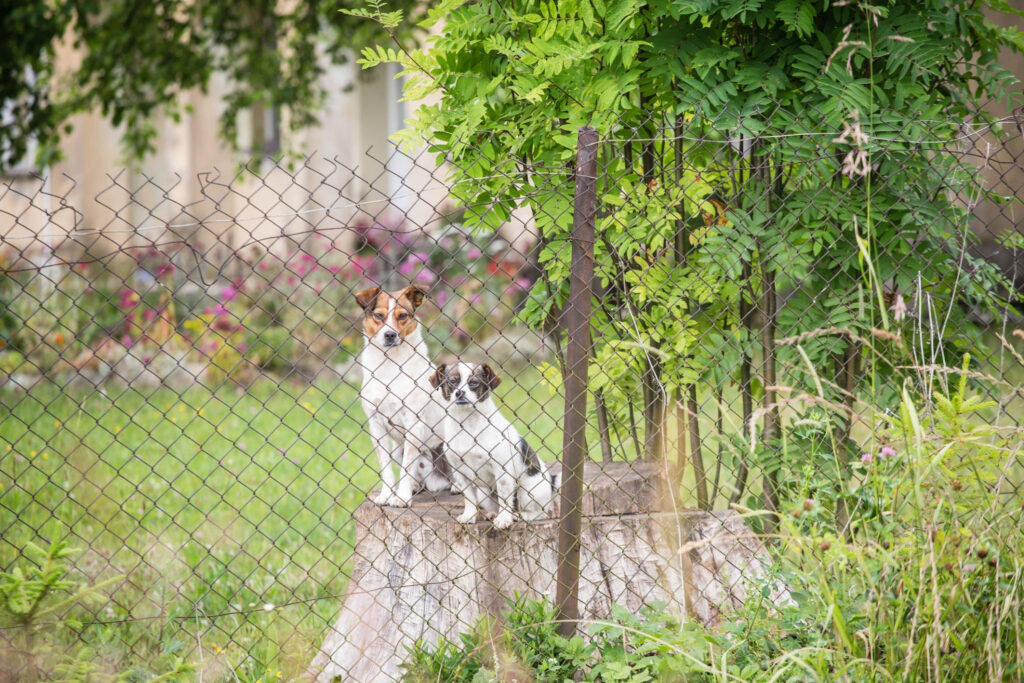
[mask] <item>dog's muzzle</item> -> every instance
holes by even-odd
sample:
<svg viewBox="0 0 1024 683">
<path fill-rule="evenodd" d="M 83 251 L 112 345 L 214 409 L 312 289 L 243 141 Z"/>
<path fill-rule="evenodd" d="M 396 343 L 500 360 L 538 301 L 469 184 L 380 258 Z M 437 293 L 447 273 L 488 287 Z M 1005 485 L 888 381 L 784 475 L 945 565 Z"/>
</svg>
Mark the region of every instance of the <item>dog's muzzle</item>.
<svg viewBox="0 0 1024 683">
<path fill-rule="evenodd" d="M 383 336 L 383 345 L 386 347 L 391 347 L 399 345 L 401 343 L 401 339 L 397 332 L 391 331 L 386 331 Z"/>
</svg>

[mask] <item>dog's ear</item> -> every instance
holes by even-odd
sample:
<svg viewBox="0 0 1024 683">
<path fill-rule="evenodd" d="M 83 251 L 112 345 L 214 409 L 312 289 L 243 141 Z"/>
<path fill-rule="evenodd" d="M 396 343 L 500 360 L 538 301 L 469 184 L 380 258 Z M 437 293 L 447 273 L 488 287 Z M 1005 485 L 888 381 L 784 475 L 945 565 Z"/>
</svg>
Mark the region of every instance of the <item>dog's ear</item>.
<svg viewBox="0 0 1024 683">
<path fill-rule="evenodd" d="M 413 310 L 421 306 L 426 297 L 425 292 L 415 285 L 410 285 L 403 291 L 403 295 L 409 300 L 413 307 Z"/>
<path fill-rule="evenodd" d="M 429 377 L 429 381 L 432 387 L 436 389 L 438 387 L 444 382 L 446 371 L 446 364 L 439 364 L 433 374 Z"/>
<path fill-rule="evenodd" d="M 374 307 L 377 299 L 381 291 L 380 287 L 373 287 L 357 292 L 354 296 L 362 309 L 366 310 Z"/>
<path fill-rule="evenodd" d="M 492 390 L 498 386 L 501 382 L 501 378 L 494 372 L 490 366 L 485 363 L 480 366 L 480 372 L 482 379 L 487 386 Z"/>
</svg>

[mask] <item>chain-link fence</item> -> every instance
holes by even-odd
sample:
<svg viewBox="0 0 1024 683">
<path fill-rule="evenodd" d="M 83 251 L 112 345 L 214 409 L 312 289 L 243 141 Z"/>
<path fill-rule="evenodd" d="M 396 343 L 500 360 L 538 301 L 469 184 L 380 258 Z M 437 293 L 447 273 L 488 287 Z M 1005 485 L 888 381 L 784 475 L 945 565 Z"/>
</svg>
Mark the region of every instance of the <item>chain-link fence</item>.
<svg viewBox="0 0 1024 683">
<path fill-rule="evenodd" d="M 5 570 L 4 678 L 135 671 L 139 676 L 195 672 L 202 678 L 393 680 L 412 647 L 455 637 L 520 593 L 557 602 L 567 625 L 653 604 L 711 626 L 753 595 L 779 605 L 792 599 L 773 567 L 780 518 L 826 520 L 839 538 L 857 535 L 868 471 L 896 457 L 906 440 L 895 421 L 911 397 L 952 392 L 962 377 L 991 399 L 965 420 L 996 427 L 979 440 L 1019 429 L 1022 332 L 1017 328 L 1019 132 L 1000 139 L 996 126 L 920 121 L 898 130 L 851 120 L 842 131 L 793 118 L 783 132 L 695 115 L 582 131 L 563 164 L 544 168 L 525 158 L 454 165 L 429 144 L 368 160 L 363 170 L 313 157 L 170 181 L 125 172 L 94 198 L 79 197 L 71 178 L 7 180 L 0 191 L 0 564 Z M 1022 474 L 1014 447 L 992 490 L 1001 505 L 1015 506 Z"/>
</svg>

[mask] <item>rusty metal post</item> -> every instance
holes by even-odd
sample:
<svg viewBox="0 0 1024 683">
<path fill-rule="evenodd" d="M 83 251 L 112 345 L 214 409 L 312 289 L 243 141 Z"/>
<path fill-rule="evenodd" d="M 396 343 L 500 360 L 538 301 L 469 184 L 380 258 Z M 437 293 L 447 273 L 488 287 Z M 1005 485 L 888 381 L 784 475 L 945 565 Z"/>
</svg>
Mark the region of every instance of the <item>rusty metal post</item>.
<svg viewBox="0 0 1024 683">
<path fill-rule="evenodd" d="M 572 246 L 569 300 L 565 311 L 567 336 L 564 425 L 560 519 L 558 538 L 559 561 L 556 578 L 556 601 L 559 633 L 566 636 L 574 635 L 577 627 L 580 543 L 582 508 L 583 468 L 587 450 L 586 439 L 586 423 L 589 351 L 591 343 L 590 327 L 596 209 L 598 134 L 592 127 L 582 127 L 578 134 L 573 223 L 571 239 Z"/>
</svg>

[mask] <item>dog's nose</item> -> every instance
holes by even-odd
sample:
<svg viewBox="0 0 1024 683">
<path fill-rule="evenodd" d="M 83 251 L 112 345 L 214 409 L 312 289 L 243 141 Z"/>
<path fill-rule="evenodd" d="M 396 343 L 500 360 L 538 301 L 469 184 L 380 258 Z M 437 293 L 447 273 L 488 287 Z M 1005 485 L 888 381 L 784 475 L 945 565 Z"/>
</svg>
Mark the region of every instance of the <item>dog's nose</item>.
<svg viewBox="0 0 1024 683">
<path fill-rule="evenodd" d="M 465 397 L 465 391 L 461 389 L 457 389 L 454 394 L 457 399 L 461 399 Z"/>
<path fill-rule="evenodd" d="M 397 332 L 393 331 L 385 331 L 384 336 L 384 340 L 389 343 L 397 340 Z"/>
</svg>

